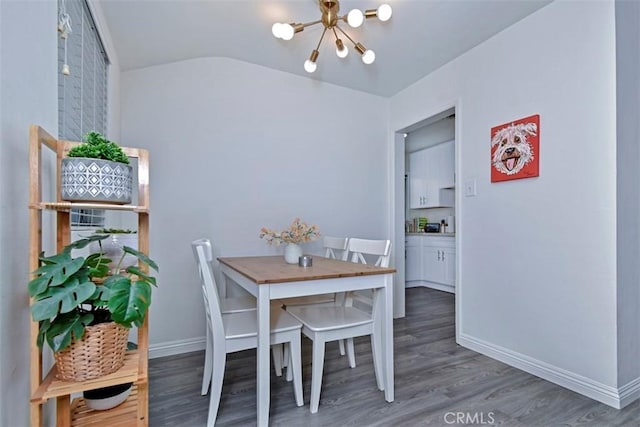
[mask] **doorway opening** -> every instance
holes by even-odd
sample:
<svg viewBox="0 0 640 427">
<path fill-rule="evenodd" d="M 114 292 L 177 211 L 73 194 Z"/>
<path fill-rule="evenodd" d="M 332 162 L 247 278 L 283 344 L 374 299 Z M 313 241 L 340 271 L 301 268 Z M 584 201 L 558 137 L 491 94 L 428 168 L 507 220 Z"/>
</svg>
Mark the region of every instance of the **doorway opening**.
<svg viewBox="0 0 640 427">
<path fill-rule="evenodd" d="M 426 287 L 455 294 L 457 265 L 456 244 L 458 240 L 456 222 L 458 215 L 456 190 L 459 185 L 456 178 L 458 169 L 458 122 L 456 118 L 456 106 L 452 102 L 453 106 L 445 107 L 441 111 L 395 132 L 394 193 L 393 213 L 394 245 L 397 249 L 395 258 L 396 278 L 396 317 L 404 316 L 405 289 L 415 287 Z M 429 233 L 424 232 L 425 224 L 429 224 Z"/>
</svg>

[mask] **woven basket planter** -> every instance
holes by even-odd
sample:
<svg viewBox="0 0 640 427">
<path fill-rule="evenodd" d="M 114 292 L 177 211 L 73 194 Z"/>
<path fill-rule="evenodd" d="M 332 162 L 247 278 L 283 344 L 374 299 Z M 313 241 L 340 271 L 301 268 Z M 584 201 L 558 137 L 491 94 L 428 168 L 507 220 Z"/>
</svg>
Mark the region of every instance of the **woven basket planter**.
<svg viewBox="0 0 640 427">
<path fill-rule="evenodd" d="M 74 202 L 101 202 L 121 204 L 131 204 L 132 195 L 133 171 L 130 165 L 106 160 L 75 157 L 62 158 L 61 175 L 61 199 Z"/>
<path fill-rule="evenodd" d="M 114 372 L 121 368 L 124 364 L 129 329 L 114 322 L 108 322 L 86 327 L 85 333 L 82 339 L 73 341 L 70 346 L 61 351 L 54 353 L 57 369 L 56 379 L 66 381 L 82 381 L 97 378 Z"/>
</svg>

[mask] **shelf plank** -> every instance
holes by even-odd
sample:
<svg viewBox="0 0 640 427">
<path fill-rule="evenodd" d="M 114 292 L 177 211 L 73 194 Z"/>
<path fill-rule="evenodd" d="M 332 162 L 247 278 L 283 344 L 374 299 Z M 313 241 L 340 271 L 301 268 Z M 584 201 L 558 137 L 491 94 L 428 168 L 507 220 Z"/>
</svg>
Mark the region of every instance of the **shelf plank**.
<svg viewBox="0 0 640 427">
<path fill-rule="evenodd" d="M 31 398 L 31 403 L 43 403 L 51 398 L 68 395 L 81 392 L 87 390 L 130 382 L 139 383 L 145 383 L 147 380 L 147 372 L 143 374 L 139 372 L 139 356 L 137 351 L 131 351 L 126 353 L 124 366 L 119 370 L 111 374 L 90 380 L 78 382 L 62 381 L 55 378 L 57 371 L 55 364 Z"/>
<path fill-rule="evenodd" d="M 70 211 L 72 209 L 96 209 L 111 210 L 130 211 L 138 213 L 148 213 L 149 211 L 148 206 L 123 204 L 123 205 L 103 203 L 66 202 L 40 202 L 30 206 L 30 208 L 42 210 Z"/>
<path fill-rule="evenodd" d="M 113 427 L 134 426 L 138 425 L 137 414 L 138 398 L 137 387 L 134 386 L 128 398 L 123 403 L 112 409 L 101 411 L 94 410 L 87 408 L 83 398 L 74 399 L 71 405 L 71 425 L 76 427 L 93 426 L 106 426 Z"/>
</svg>

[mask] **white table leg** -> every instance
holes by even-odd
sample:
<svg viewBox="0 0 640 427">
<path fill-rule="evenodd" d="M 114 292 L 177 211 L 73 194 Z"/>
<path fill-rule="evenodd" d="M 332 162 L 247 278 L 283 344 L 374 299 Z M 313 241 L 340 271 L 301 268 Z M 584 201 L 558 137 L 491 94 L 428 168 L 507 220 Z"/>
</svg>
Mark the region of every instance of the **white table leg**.
<svg viewBox="0 0 640 427">
<path fill-rule="evenodd" d="M 268 426 L 269 422 L 270 392 L 270 310 L 269 285 L 258 285 L 257 306 L 258 333 L 257 338 L 257 427 Z"/>
<path fill-rule="evenodd" d="M 382 332 L 384 352 L 383 361 L 384 367 L 385 395 L 385 399 L 388 403 L 394 401 L 394 361 L 393 338 L 393 276 L 389 274 L 385 276 L 384 300 Z"/>
<path fill-rule="evenodd" d="M 217 288 L 219 296 L 220 299 L 224 299 L 226 298 L 227 282 L 228 280 L 226 274 L 225 275 L 223 271 L 223 274 L 221 274 L 221 279 L 219 283 L 217 283 Z"/>
</svg>

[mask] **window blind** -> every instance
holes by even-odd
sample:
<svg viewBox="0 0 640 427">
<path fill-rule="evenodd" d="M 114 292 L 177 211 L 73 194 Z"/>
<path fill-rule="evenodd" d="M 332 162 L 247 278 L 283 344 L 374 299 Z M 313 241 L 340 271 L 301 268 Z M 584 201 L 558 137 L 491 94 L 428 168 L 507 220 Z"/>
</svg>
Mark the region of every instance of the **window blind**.
<svg viewBox="0 0 640 427">
<path fill-rule="evenodd" d="M 62 70 L 65 60 L 65 40 L 59 36 L 58 47 L 58 84 L 59 118 L 59 138 L 73 141 L 82 141 L 85 134 L 90 131 L 96 131 L 106 136 L 107 112 L 107 76 L 108 58 L 86 0 L 58 0 L 58 13 L 66 12 L 69 16 L 72 30 L 66 40 L 66 63 L 69 67 L 70 75 L 63 75 Z M 72 226 L 103 226 L 105 213 L 101 210 L 73 210 L 71 217 Z"/>
</svg>

